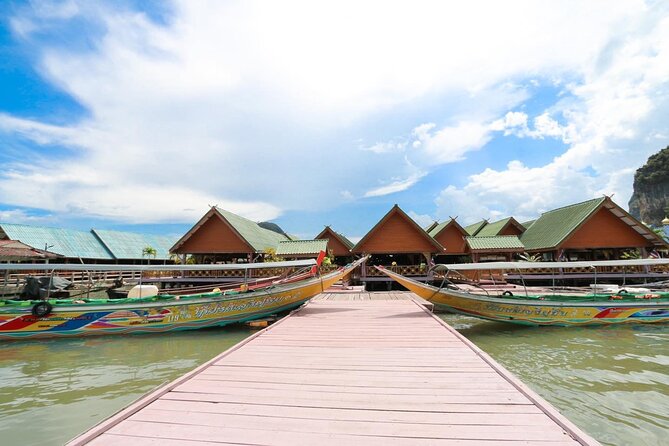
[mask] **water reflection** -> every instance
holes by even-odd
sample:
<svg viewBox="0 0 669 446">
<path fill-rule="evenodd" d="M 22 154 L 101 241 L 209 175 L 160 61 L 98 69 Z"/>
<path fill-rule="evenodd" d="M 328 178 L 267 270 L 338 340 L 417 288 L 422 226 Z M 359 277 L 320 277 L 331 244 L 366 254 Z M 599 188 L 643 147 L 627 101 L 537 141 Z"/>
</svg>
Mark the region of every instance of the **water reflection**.
<svg viewBox="0 0 669 446">
<path fill-rule="evenodd" d="M 253 331 L 243 326 L 168 334 L 117 337 L 102 337 L 85 339 L 6 342 L 0 345 L 0 436 L 3 444 L 38 445 L 61 444 L 161 384 L 174 379 L 247 337 Z"/>
<path fill-rule="evenodd" d="M 592 328 L 528 327 L 483 321 L 463 316 L 443 315 L 444 319 L 510 370 L 555 406 L 571 420 L 606 445 L 662 445 L 669 436 L 669 326 L 619 326 Z M 231 326 L 226 328 L 169 334 L 26 342 L 7 342 L 0 344 L 0 444 L 59 445 L 161 384 L 171 380 L 202 363 L 251 334 L 251 329 Z"/>
<path fill-rule="evenodd" d="M 573 422 L 604 444 L 615 445 L 653 445 L 668 444 L 669 430 L 669 327 L 665 325 L 639 325 L 600 327 L 528 327 L 483 321 L 463 316 L 443 315 L 444 319 L 497 360 L 554 405 Z"/>
</svg>

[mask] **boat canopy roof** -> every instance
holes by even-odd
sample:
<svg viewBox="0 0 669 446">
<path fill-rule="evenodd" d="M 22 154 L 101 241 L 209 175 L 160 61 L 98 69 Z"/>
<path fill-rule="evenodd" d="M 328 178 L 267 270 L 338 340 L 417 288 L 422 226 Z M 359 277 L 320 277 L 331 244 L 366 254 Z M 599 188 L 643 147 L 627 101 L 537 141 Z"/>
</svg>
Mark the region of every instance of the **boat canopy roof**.
<svg viewBox="0 0 669 446">
<path fill-rule="evenodd" d="M 455 270 L 459 271 L 474 270 L 520 270 L 543 269 L 562 269 L 600 267 L 610 266 L 611 267 L 641 266 L 648 265 L 665 265 L 669 264 L 669 259 L 635 259 L 631 260 L 616 260 L 594 261 L 558 262 L 491 262 L 479 263 L 457 264 L 439 264 L 434 267 L 434 271 Z"/>
<path fill-rule="evenodd" d="M 243 270 L 273 268 L 301 267 L 312 266 L 317 264 L 315 259 L 276 262 L 254 263 L 220 264 L 161 265 L 143 265 L 79 264 L 0 264 L 0 271 L 180 271 L 185 270 L 189 271 L 194 270 Z"/>
</svg>

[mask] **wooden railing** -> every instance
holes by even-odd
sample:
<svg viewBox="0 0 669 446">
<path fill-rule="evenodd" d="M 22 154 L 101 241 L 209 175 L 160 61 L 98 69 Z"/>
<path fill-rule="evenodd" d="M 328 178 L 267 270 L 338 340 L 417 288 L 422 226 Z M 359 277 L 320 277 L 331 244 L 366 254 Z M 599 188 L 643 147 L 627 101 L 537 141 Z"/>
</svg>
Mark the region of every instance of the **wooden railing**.
<svg viewBox="0 0 669 446">
<path fill-rule="evenodd" d="M 400 274 L 404 276 L 426 276 L 428 272 L 427 266 L 413 265 L 392 265 L 384 267 L 388 269 L 393 272 Z M 387 277 L 383 273 L 379 271 L 373 266 L 367 265 L 365 268 L 365 273 L 367 277 Z"/>
</svg>

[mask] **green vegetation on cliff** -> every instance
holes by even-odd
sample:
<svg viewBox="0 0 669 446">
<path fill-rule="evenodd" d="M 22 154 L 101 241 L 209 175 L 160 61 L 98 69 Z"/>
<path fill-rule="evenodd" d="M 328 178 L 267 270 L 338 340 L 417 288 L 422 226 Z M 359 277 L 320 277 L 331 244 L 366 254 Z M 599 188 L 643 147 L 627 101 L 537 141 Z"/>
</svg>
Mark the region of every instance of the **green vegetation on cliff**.
<svg viewBox="0 0 669 446">
<path fill-rule="evenodd" d="M 662 221 L 667 215 L 669 203 L 669 146 L 650 157 L 644 166 L 643 166 L 636 171 L 634 179 L 633 194 L 629 203 L 629 209 L 631 214 L 637 218 L 649 224 L 657 227 L 662 225 Z"/>
<path fill-rule="evenodd" d="M 635 186 L 646 186 L 669 181 L 669 146 L 648 158 L 647 163 L 636 171 L 635 178 Z"/>
</svg>

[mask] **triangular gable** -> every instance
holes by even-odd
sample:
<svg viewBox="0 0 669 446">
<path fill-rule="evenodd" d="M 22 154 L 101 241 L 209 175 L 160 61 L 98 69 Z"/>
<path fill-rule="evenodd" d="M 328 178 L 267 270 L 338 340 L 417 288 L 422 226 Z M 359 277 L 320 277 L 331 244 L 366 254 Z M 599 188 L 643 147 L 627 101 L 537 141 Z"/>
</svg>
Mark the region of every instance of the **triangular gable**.
<svg viewBox="0 0 669 446">
<path fill-rule="evenodd" d="M 559 245 L 560 249 L 595 248 L 612 248 L 645 247 L 666 248 L 667 244 L 664 239 L 642 223 L 637 220 L 607 197 L 605 201 L 596 209 Z"/>
<path fill-rule="evenodd" d="M 351 252 L 350 251 L 353 245 L 348 239 L 333 230 L 327 225 L 322 232 L 314 238 L 315 240 L 320 239 L 328 239 L 327 250 L 331 251 L 334 256 L 350 256 Z"/>
<path fill-rule="evenodd" d="M 536 250 L 555 249 L 584 221 L 604 202 L 605 198 L 603 197 L 552 210 L 544 213 L 521 235 L 520 239 L 528 250 Z"/>
<path fill-rule="evenodd" d="M 395 204 L 390 211 L 357 243 L 351 251 L 356 253 L 442 253 L 445 249 Z"/>
<path fill-rule="evenodd" d="M 254 253 L 255 250 L 216 209 L 217 208 L 213 207 L 170 249 L 170 252 L 184 254 L 225 253 Z"/>
<path fill-rule="evenodd" d="M 654 246 L 660 248 L 664 248 L 668 246 L 663 239 L 616 204 L 608 197 L 602 197 L 550 211 L 543 214 L 521 235 L 520 239 L 529 251 L 553 249 L 581 245 L 587 242 L 590 247 L 619 247 L 624 237 L 626 244 L 634 241 L 641 242 L 634 234 L 625 231 L 625 227 L 615 223 L 604 214 L 599 214 L 600 209 L 604 208 L 626 226 L 645 239 L 645 244 L 636 246 Z M 584 227 L 588 230 L 575 238 L 572 237 L 588 222 L 595 216 L 598 216 L 592 221 L 593 225 Z M 617 234 L 612 236 L 600 233 L 607 228 Z M 603 227 L 603 224 L 616 225 Z M 570 240 L 571 245 L 565 245 Z M 593 236 L 599 239 L 593 240 Z"/>
<path fill-rule="evenodd" d="M 468 252 L 468 248 L 465 237 L 469 235 L 466 231 L 454 218 L 435 226 L 429 234 L 432 237 L 444 247 L 446 251 L 445 254 L 465 254 Z"/>
</svg>

